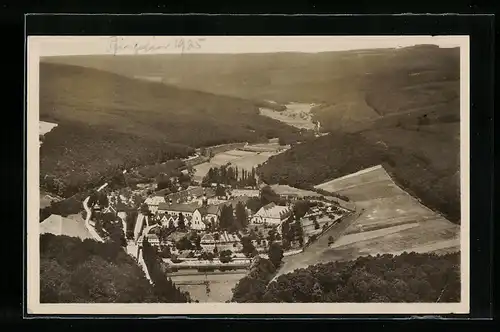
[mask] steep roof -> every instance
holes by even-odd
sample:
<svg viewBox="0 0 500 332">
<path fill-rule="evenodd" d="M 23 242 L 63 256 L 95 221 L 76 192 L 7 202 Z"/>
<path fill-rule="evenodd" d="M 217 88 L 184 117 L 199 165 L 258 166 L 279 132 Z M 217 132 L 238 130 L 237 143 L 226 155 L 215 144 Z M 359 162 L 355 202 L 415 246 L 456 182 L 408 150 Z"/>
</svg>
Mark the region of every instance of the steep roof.
<svg viewBox="0 0 500 332">
<path fill-rule="evenodd" d="M 167 200 L 173 199 L 171 200 L 174 201 L 178 199 L 183 199 L 189 196 L 193 196 L 198 198 L 203 196 L 204 194 L 208 197 L 212 197 L 216 194 L 215 193 L 214 191 L 208 188 L 193 186 L 175 193 L 168 194 L 166 197 Z M 155 195 L 159 194 L 157 192 Z"/>
<path fill-rule="evenodd" d="M 175 212 L 183 212 L 192 213 L 200 206 L 196 203 L 187 204 L 175 203 L 171 203 L 173 204 L 167 203 L 160 203 L 158 207 L 158 210 L 172 211 Z"/>
<path fill-rule="evenodd" d="M 53 214 L 39 224 L 40 230 L 40 234 L 49 233 L 56 235 L 63 235 L 80 238 L 81 240 L 88 239 L 93 239 L 92 235 L 90 234 L 85 226 L 84 221 L 80 221 L 73 219 L 67 218 L 61 217 L 63 216 Z"/>
<path fill-rule="evenodd" d="M 221 204 L 217 204 L 219 205 L 213 205 L 203 206 L 198 209 L 200 212 L 202 216 L 209 214 L 217 215 L 219 213 L 221 206 Z"/>
<path fill-rule="evenodd" d="M 203 235 L 200 242 L 203 243 L 207 242 L 211 243 L 215 241 L 213 236 L 209 234 L 204 234 L 206 235 Z"/>
<path fill-rule="evenodd" d="M 255 215 L 258 216 L 266 218 L 281 218 L 282 215 L 287 214 L 290 212 L 290 208 L 286 206 L 279 206 L 273 203 L 270 203 L 261 208 Z"/>
<path fill-rule="evenodd" d="M 165 198 L 162 196 L 155 195 L 155 196 L 148 197 L 145 201 L 145 204 L 150 205 L 158 205 L 165 202 Z"/>
</svg>

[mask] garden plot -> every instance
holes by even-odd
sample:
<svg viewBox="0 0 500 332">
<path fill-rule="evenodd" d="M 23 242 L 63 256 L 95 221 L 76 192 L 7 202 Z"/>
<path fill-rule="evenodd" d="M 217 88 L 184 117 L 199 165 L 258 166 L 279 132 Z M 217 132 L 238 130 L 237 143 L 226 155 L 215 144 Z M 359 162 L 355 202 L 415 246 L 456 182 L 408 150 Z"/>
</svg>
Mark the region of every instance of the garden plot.
<svg viewBox="0 0 500 332">
<path fill-rule="evenodd" d="M 286 185 L 271 185 L 271 188 L 279 195 L 296 195 L 302 197 L 307 197 L 309 196 L 314 197 L 314 196 L 318 197 L 323 196 L 315 192 L 301 189 L 293 187 Z"/>
<path fill-rule="evenodd" d="M 256 152 L 276 152 L 281 148 L 283 147 L 276 143 L 266 143 L 262 144 L 259 144 L 249 145 L 244 148 L 245 151 Z"/>
<path fill-rule="evenodd" d="M 330 225 L 336 222 L 343 216 L 339 215 L 335 215 L 335 218 L 330 218 L 329 216 L 325 216 L 317 218 L 317 220 L 319 227 L 317 230 L 314 223 L 315 222 L 308 219 L 309 218 L 304 218 L 301 220 L 301 224 L 305 235 L 311 237 L 312 235 L 316 235 L 322 232 L 324 225 Z"/>
<path fill-rule="evenodd" d="M 258 166 L 268 160 L 273 155 L 277 154 L 276 150 L 279 144 L 271 143 L 264 143 L 253 146 L 258 150 L 260 149 L 264 151 L 264 152 L 235 149 L 215 154 L 210 160 L 209 162 L 202 163 L 194 166 L 195 173 L 194 178 L 195 181 L 201 181 L 208 172 L 210 168 L 218 168 L 218 167 L 230 164 L 231 166 L 250 171 L 253 168 Z"/>
<path fill-rule="evenodd" d="M 225 165 L 235 160 L 242 158 L 241 156 L 237 156 L 229 154 L 225 153 L 218 154 L 211 158 L 210 163 L 218 165 Z"/>
<path fill-rule="evenodd" d="M 224 154 L 231 156 L 240 157 L 250 156 L 255 155 L 255 153 L 250 151 L 236 150 L 236 149 L 234 150 L 226 151 Z"/>
<path fill-rule="evenodd" d="M 241 169 L 250 170 L 255 167 L 263 163 L 269 159 L 269 156 L 258 154 L 254 154 L 254 155 L 241 158 L 233 160 L 230 164 Z"/>
</svg>

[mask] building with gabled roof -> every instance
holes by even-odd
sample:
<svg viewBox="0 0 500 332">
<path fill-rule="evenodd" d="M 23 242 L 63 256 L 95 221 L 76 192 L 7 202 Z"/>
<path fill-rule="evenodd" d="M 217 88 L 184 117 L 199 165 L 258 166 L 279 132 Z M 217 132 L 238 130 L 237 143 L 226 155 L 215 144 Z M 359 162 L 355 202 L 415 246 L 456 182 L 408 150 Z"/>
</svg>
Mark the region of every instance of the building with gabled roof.
<svg viewBox="0 0 500 332">
<path fill-rule="evenodd" d="M 158 208 L 161 203 L 165 203 L 165 197 L 161 195 L 156 195 L 155 193 L 155 195 L 148 197 L 144 202 L 152 213 L 156 213 L 158 210 Z"/>
<path fill-rule="evenodd" d="M 253 215 L 251 219 L 251 223 L 256 224 L 265 224 L 278 225 L 284 220 L 291 216 L 292 210 L 287 206 L 280 206 L 273 203 L 269 203 L 261 208 Z"/>
</svg>

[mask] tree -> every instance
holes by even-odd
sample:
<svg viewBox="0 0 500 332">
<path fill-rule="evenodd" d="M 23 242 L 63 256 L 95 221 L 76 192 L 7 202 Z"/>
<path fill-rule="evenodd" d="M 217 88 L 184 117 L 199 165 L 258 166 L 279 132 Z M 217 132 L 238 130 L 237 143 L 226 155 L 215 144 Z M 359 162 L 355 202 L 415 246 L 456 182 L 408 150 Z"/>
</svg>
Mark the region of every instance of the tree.
<svg viewBox="0 0 500 332">
<path fill-rule="evenodd" d="M 221 213 L 219 223 L 220 228 L 224 230 L 234 230 L 235 226 L 234 218 L 233 209 L 231 205 L 223 205 L 221 211 Z"/>
<path fill-rule="evenodd" d="M 315 218 L 313 222 L 314 226 L 314 227 L 316 230 L 320 228 L 319 222 L 318 222 Z"/>
<path fill-rule="evenodd" d="M 275 193 L 273 189 L 269 186 L 266 186 L 261 189 L 260 198 L 262 206 L 266 205 L 270 203 L 275 203 L 277 204 L 281 202 L 281 200 L 280 196 Z"/>
<path fill-rule="evenodd" d="M 238 202 L 236 206 L 235 215 L 236 213 L 236 219 L 238 226 L 241 226 L 238 228 L 244 228 L 247 226 L 248 222 L 248 218 L 246 209 L 243 203 L 242 202 Z"/>
<path fill-rule="evenodd" d="M 168 227 L 169 230 L 174 230 L 175 228 L 175 226 L 173 220 L 169 220 Z"/>
<path fill-rule="evenodd" d="M 273 243 L 276 239 L 277 234 L 275 229 L 270 229 L 267 233 L 267 238 L 269 241 L 269 243 Z"/>
<path fill-rule="evenodd" d="M 197 250 L 201 250 L 201 237 L 197 232 L 193 231 L 194 232 L 191 232 L 189 240 L 194 244 L 194 246 Z"/>
<path fill-rule="evenodd" d="M 248 237 L 244 237 L 241 239 L 242 247 L 242 252 L 248 257 L 249 257 L 254 254 L 255 250 L 256 250 L 250 238 Z"/>
<path fill-rule="evenodd" d="M 279 137 L 279 145 L 283 146 L 288 144 L 287 143 L 287 142 L 285 138 L 283 137 Z"/>
<path fill-rule="evenodd" d="M 178 222 L 178 229 L 183 230 L 186 228 L 185 223 L 184 215 L 181 213 L 179 213 Z"/>
<path fill-rule="evenodd" d="M 226 195 L 226 191 L 225 190 L 222 186 L 218 185 L 217 186 L 215 191 L 215 195 L 218 197 L 224 197 Z"/>
<path fill-rule="evenodd" d="M 166 246 L 163 246 L 160 251 L 159 253 L 160 257 L 165 258 L 171 258 L 172 256 L 171 252 L 170 247 Z"/>
<path fill-rule="evenodd" d="M 134 234 L 134 228 L 137 217 L 137 211 L 133 210 L 127 212 L 126 220 L 127 230 L 126 238 L 128 239 L 132 239 Z"/>
<path fill-rule="evenodd" d="M 176 248 L 179 250 L 190 250 L 194 249 L 193 245 L 189 239 L 185 236 L 184 236 L 176 242 Z"/>
<path fill-rule="evenodd" d="M 233 289 L 233 293 L 232 302 L 243 303 L 255 303 L 262 302 L 262 298 L 265 293 L 266 287 L 266 282 L 262 280 L 249 277 L 245 276 L 239 281 Z"/>
<path fill-rule="evenodd" d="M 298 220 L 304 217 L 309 210 L 311 205 L 309 201 L 305 200 L 301 200 L 296 202 L 295 203 L 293 206 L 293 212 L 297 219 Z"/>
<path fill-rule="evenodd" d="M 334 241 L 334 240 L 333 236 L 329 236 L 328 239 L 328 245 L 331 245 Z"/>
<path fill-rule="evenodd" d="M 443 255 L 407 253 L 396 256 L 390 255 L 382 255 L 363 257 L 350 261 L 337 261 L 324 264 L 312 265 L 304 269 L 294 271 L 286 275 L 280 276 L 278 280 L 269 284 L 264 295 L 259 291 L 255 293 L 267 302 L 290 302 L 294 303 L 315 302 L 349 302 L 353 303 L 374 302 L 424 302 L 428 303 L 441 301 L 445 296 L 447 302 L 458 302 L 460 298 L 460 282 L 459 253 Z"/>
<path fill-rule="evenodd" d="M 140 207 L 140 210 L 141 214 L 145 215 L 145 216 L 150 214 L 149 206 L 147 204 L 143 203 L 142 203 Z"/>
<path fill-rule="evenodd" d="M 296 241 L 298 241 L 301 247 L 303 244 L 303 231 L 301 223 L 298 221 L 291 223 L 288 233 L 286 235 L 287 240 L 291 242 Z"/>
<path fill-rule="evenodd" d="M 182 299 L 173 291 L 169 293 L 163 293 L 155 286 L 150 285 L 143 272 L 134 259 L 113 242 L 101 243 L 91 240 L 81 240 L 77 238 L 47 234 L 41 234 L 40 239 L 40 302 L 45 303 L 135 303 L 186 302 L 187 298 Z M 68 252 L 72 253 L 68 257 Z"/>
<path fill-rule="evenodd" d="M 283 250 L 281 246 L 277 243 L 271 243 L 268 253 L 269 257 L 269 259 L 273 264 L 275 267 L 279 267 L 281 264 L 283 257 Z"/>
<path fill-rule="evenodd" d="M 254 213 L 255 213 L 263 206 L 260 198 L 256 197 L 251 197 L 251 198 L 247 200 L 246 204 L 249 209 Z"/>
</svg>

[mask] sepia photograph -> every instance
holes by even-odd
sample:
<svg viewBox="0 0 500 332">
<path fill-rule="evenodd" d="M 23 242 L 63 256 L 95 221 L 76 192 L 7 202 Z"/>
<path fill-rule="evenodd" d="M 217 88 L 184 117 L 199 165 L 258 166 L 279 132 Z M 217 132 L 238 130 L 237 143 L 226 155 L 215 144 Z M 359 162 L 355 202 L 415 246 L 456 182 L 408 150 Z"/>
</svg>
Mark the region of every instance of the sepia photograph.
<svg viewBox="0 0 500 332">
<path fill-rule="evenodd" d="M 469 313 L 469 37 L 459 36 L 29 36 L 27 43 L 27 282 L 28 312 L 35 314 L 155 314 L 159 315 L 222 314 L 443 314 Z"/>
</svg>

